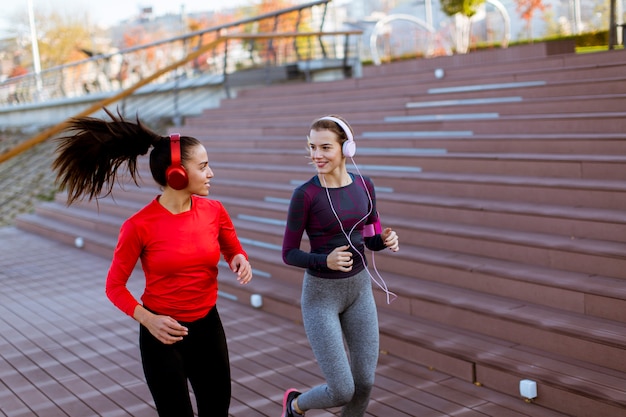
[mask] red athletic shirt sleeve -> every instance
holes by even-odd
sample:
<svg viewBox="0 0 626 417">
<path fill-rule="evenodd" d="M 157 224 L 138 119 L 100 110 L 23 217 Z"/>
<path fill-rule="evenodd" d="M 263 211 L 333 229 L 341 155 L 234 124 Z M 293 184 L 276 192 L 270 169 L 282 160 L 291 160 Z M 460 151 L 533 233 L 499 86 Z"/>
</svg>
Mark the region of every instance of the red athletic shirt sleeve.
<svg viewBox="0 0 626 417">
<path fill-rule="evenodd" d="M 218 270 L 217 265 L 222 254 L 228 264 L 238 253 L 247 256 L 240 243 L 230 217 L 220 202 L 200 197 L 192 196 L 192 210 L 174 215 L 159 204 L 158 197 L 123 223 L 106 281 L 106 295 L 122 311 L 132 317 L 139 302 L 127 288 L 127 282 L 139 259 L 145 276 L 145 285 L 141 301 L 145 307 L 159 314 L 168 315 L 179 321 L 189 322 L 204 317 L 216 303 L 218 286 L 217 280 Z"/>
</svg>

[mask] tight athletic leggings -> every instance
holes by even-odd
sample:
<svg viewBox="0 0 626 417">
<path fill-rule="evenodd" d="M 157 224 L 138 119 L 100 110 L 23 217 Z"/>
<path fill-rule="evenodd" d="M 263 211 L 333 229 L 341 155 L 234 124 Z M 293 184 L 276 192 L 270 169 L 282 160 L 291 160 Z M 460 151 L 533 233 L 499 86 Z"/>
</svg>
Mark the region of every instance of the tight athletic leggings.
<svg viewBox="0 0 626 417">
<path fill-rule="evenodd" d="M 341 279 L 330 279 L 318 278 L 305 273 L 302 294 L 302 311 L 304 326 L 308 339 L 325 379 L 326 383 L 309 390 L 298 397 L 298 406 L 301 410 L 320 409 L 342 406 L 341 417 L 361 417 L 365 414 L 374 380 L 379 350 L 378 318 L 369 275 L 365 270 L 352 277 Z"/>
<path fill-rule="evenodd" d="M 153 396 L 159 417 L 194 417 L 188 386 L 189 380 L 195 396 L 199 417 L 227 417 L 231 395 L 230 367 L 225 335 L 216 306 L 203 318 L 190 323 L 181 323 L 190 330 L 183 340 L 171 345 L 162 344 L 144 326 L 140 326 L 140 347 L 144 372 L 148 386 Z"/>
</svg>

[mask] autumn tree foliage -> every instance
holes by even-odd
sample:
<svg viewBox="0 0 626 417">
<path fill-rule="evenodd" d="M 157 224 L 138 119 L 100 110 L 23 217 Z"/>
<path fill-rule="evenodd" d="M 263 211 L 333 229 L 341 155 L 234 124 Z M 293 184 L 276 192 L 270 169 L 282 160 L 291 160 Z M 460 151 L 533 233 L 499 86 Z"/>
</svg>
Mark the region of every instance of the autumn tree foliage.
<svg viewBox="0 0 626 417">
<path fill-rule="evenodd" d="M 257 24 L 255 28 L 250 28 L 252 33 L 298 32 L 298 12 L 291 12 L 280 16 L 263 19 Z M 293 39 L 283 38 L 284 39 L 261 40 L 255 41 L 253 47 L 257 52 L 262 60 L 275 60 L 293 53 Z M 262 0 L 253 10 L 254 16 L 260 16 L 274 12 L 294 6 L 294 0 Z"/>
<path fill-rule="evenodd" d="M 55 10 L 49 12 L 35 12 L 35 18 L 37 29 L 39 54 L 42 69 L 49 68 L 87 58 L 96 48 L 93 41 L 98 35 L 94 30 L 90 28 L 85 18 L 81 16 L 64 15 Z M 30 43 L 25 47 L 30 49 Z M 23 19 L 27 21 L 25 15 Z"/>
<path fill-rule="evenodd" d="M 527 34 L 528 39 L 532 39 L 532 19 L 535 12 L 540 11 L 545 11 L 549 6 L 544 4 L 542 0 L 516 0 L 516 10 L 520 15 L 521 18 L 526 22 L 526 26 Z"/>
<path fill-rule="evenodd" d="M 259 32 L 291 31 L 296 31 L 296 26 L 298 12 L 293 12 L 287 14 L 281 15 L 279 19 L 277 20 L 273 18 L 263 19 L 259 24 Z M 254 13 L 258 16 L 274 12 L 294 6 L 293 0 L 262 0 L 255 9 Z"/>
<path fill-rule="evenodd" d="M 142 26 L 135 26 L 124 31 L 123 36 L 121 47 L 123 49 L 125 49 L 145 44 L 151 42 L 151 36 L 145 30 Z"/>
<path fill-rule="evenodd" d="M 199 32 L 212 27 L 217 27 L 233 21 L 235 18 L 232 14 L 214 13 L 209 17 L 193 18 L 189 18 L 186 23 L 187 30 L 192 33 Z M 218 45 L 211 51 L 197 57 L 192 64 L 195 71 L 203 71 L 211 66 L 220 59 L 224 52 L 225 45 L 223 43 Z M 187 54 L 198 48 L 213 42 L 218 36 L 218 32 L 211 32 L 191 37 L 187 42 L 186 49 Z"/>
</svg>

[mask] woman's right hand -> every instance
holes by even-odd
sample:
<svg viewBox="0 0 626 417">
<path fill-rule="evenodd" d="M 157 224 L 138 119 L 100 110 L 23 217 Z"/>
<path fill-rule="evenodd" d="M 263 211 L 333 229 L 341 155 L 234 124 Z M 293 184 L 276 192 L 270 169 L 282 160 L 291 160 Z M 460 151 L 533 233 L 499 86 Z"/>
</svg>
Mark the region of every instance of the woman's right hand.
<svg viewBox="0 0 626 417">
<path fill-rule="evenodd" d="M 351 271 L 353 263 L 352 254 L 348 249 L 350 248 L 349 244 L 335 248 L 327 257 L 327 267 L 332 270 L 347 272 Z"/>
<path fill-rule="evenodd" d="M 152 335 L 164 344 L 172 344 L 184 339 L 182 338 L 188 334 L 188 329 L 169 316 L 157 315 L 147 310 L 139 304 L 135 309 L 134 318 L 146 327 Z"/>
</svg>

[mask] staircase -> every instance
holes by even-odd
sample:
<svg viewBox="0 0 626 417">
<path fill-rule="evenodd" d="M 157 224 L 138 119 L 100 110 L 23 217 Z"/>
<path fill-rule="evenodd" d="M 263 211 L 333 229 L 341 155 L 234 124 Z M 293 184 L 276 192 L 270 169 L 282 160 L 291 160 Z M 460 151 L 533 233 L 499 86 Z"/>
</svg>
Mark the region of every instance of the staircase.
<svg viewBox="0 0 626 417">
<path fill-rule="evenodd" d="M 536 380 L 539 393 L 533 405 L 578 417 L 623 416 L 626 408 L 626 110 L 626 51 L 610 51 L 584 55 L 574 54 L 572 44 L 537 44 L 499 50 L 473 52 L 468 55 L 401 62 L 364 68 L 363 78 L 322 83 L 279 85 L 245 91 L 184 124 L 179 133 L 197 137 L 206 144 L 214 174 L 210 196 L 223 202 L 231 216 L 256 273 L 252 284 L 241 288 L 223 264 L 220 294 L 247 304 L 251 294 L 262 294 L 264 310 L 298 320 L 302 271 L 283 264 L 280 251 L 288 202 L 294 188 L 315 174 L 304 157 L 308 125 L 317 117 L 331 113 L 344 115 L 356 131 L 357 153 L 355 160 L 361 172 L 374 180 L 383 225 L 394 227 L 402 242 L 398 253 L 378 252 L 373 260 L 397 299 L 388 305 L 384 293 L 376 288 L 381 330 L 381 348 L 387 352 L 518 398 L 520 379 Z M 159 193 L 143 160 L 143 187 L 116 187 L 111 198 L 65 207 L 63 194 L 17 220 L 17 226 L 71 244 L 82 236 L 84 249 L 110 258 L 121 222 Z M 445 70 L 442 79 L 433 76 L 436 68 Z"/>
</svg>

